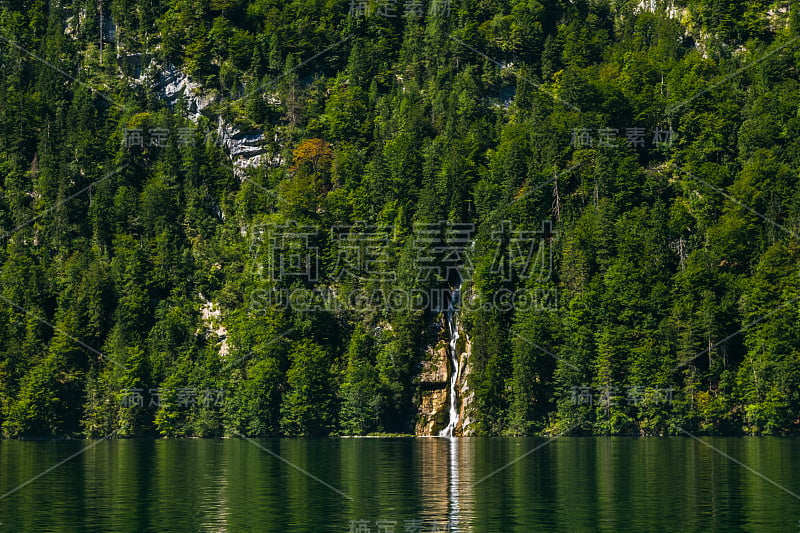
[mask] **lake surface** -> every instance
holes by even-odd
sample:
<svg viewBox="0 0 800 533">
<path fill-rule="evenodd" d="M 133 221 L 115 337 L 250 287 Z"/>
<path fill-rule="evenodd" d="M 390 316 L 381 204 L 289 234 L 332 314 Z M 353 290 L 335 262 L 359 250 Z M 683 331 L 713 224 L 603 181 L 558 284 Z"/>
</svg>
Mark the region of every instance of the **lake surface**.
<svg viewBox="0 0 800 533">
<path fill-rule="evenodd" d="M 0 530 L 7 531 L 412 531 L 800 531 L 800 498 L 787 493 L 800 494 L 800 439 L 761 438 L 702 438 L 717 451 L 691 438 L 610 438 L 564 437 L 550 441 L 534 438 L 484 438 L 286 439 L 45 441 L 39 442 L 0 441 Z M 25 486 L 13 489 L 47 470 Z"/>
</svg>

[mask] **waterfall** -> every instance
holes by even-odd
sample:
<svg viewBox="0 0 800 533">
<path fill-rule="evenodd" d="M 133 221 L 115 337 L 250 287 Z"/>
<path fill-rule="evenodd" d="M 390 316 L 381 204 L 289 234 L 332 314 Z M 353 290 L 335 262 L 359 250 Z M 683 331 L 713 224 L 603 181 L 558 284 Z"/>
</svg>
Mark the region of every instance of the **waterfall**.
<svg viewBox="0 0 800 533">
<path fill-rule="evenodd" d="M 458 327 L 458 323 L 456 317 L 456 309 L 460 299 L 461 284 L 460 280 L 458 285 L 452 292 L 451 297 L 446 314 L 447 325 L 449 337 L 449 354 L 452 366 L 452 373 L 450 377 L 449 406 L 449 420 L 448 425 L 438 434 L 442 437 L 452 437 L 457 424 L 459 415 L 457 397 L 457 389 L 460 372 L 459 356 L 457 348 L 457 342 L 459 338 Z"/>
</svg>

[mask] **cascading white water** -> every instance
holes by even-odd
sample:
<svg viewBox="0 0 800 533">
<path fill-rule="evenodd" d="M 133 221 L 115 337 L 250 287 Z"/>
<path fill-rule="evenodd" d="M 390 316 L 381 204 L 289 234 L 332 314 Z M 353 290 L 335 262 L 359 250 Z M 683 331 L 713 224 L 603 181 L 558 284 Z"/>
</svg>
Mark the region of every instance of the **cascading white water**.
<svg viewBox="0 0 800 533">
<path fill-rule="evenodd" d="M 452 366 L 452 373 L 450 377 L 449 412 L 449 421 L 447 426 L 439 432 L 439 436 L 444 437 L 452 437 L 458 421 L 457 388 L 460 371 L 459 359 L 459 355 L 457 351 L 457 342 L 459 338 L 458 327 L 456 316 L 456 310 L 459 303 L 461 286 L 460 284 L 453 290 L 446 314 L 447 323 L 449 338 L 449 354 Z"/>
</svg>

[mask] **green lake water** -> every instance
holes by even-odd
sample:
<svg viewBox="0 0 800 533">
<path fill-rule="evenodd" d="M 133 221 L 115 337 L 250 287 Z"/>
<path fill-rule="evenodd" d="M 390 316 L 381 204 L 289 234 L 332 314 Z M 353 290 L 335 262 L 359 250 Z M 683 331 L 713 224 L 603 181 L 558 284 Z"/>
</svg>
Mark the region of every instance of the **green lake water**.
<svg viewBox="0 0 800 533">
<path fill-rule="evenodd" d="M 689 438 L 611 438 L 565 437 L 550 441 L 534 438 L 425 438 L 202 440 L 0 441 L 0 531 L 356 531 L 363 532 L 458 531 L 800 531 L 800 483 L 800 440 L 775 438 L 702 438 L 707 445 Z"/>
</svg>

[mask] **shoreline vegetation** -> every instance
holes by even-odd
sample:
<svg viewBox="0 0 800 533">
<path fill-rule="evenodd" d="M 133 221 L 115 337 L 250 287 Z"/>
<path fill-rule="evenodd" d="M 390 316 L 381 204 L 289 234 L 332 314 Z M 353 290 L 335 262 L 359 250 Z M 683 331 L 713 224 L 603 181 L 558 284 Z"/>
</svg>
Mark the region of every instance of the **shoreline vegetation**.
<svg viewBox="0 0 800 533">
<path fill-rule="evenodd" d="M 597 437 L 601 438 L 646 439 L 653 439 L 676 438 L 690 439 L 694 437 L 681 434 L 626 434 L 600 435 L 587 432 L 575 432 L 567 434 L 560 434 L 549 433 L 525 435 L 489 435 L 455 436 L 451 437 L 436 435 L 417 435 L 409 433 L 381 433 L 361 435 L 356 434 L 350 435 L 330 434 L 310 437 L 306 436 L 283 436 L 279 435 L 261 436 L 242 436 L 232 435 L 200 437 L 196 436 L 182 436 L 178 437 L 153 435 L 94 437 L 77 436 L 67 437 L 52 436 L 42 437 L 2 437 L 0 441 L 15 442 L 36 442 L 59 441 L 88 440 L 185 440 L 258 439 L 286 439 L 309 438 L 336 439 L 394 439 L 398 438 L 407 439 L 437 439 L 450 440 L 492 438 L 537 438 L 541 439 L 552 438 L 590 438 Z M 800 434 L 766 435 L 751 435 L 740 433 L 718 434 L 705 433 L 700 435 L 705 437 L 726 438 L 763 438 L 796 439 Z"/>
</svg>

